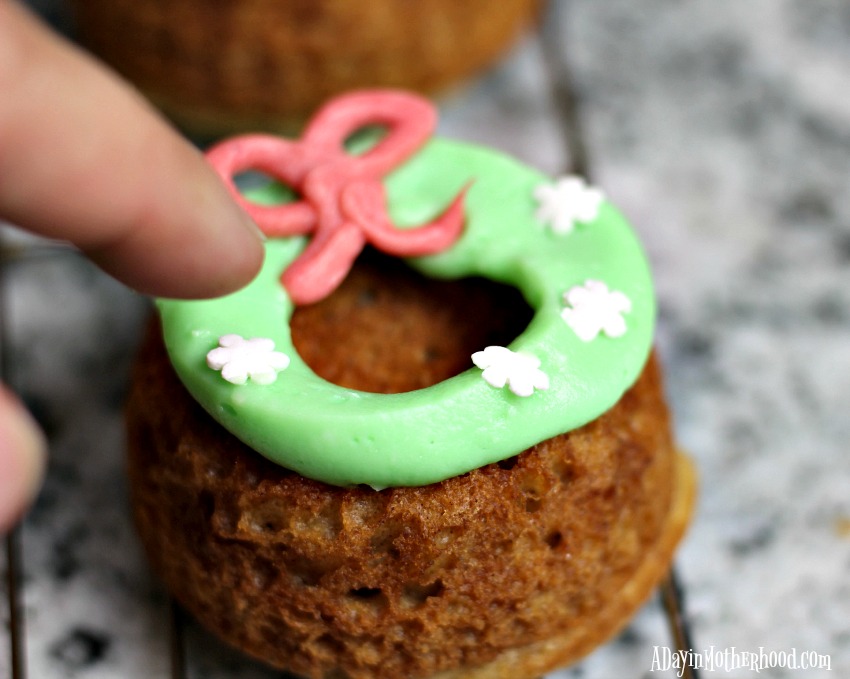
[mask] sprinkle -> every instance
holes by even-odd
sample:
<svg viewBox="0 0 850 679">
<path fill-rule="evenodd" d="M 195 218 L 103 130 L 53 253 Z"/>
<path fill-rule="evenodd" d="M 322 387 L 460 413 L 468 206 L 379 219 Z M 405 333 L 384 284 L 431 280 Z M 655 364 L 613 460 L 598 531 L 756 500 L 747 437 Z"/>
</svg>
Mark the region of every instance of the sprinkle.
<svg viewBox="0 0 850 679">
<path fill-rule="evenodd" d="M 249 378 L 252 382 L 264 385 L 273 383 L 277 377 L 277 373 L 287 368 L 290 362 L 290 358 L 281 352 L 274 351 L 274 341 L 266 338 L 243 339 L 240 335 L 228 334 L 219 338 L 219 346 L 207 353 L 207 365 L 212 369 L 221 372 L 224 379 L 234 384 L 245 384 Z"/>
<path fill-rule="evenodd" d="M 565 235 L 573 231 L 576 222 L 589 223 L 597 218 L 604 196 L 600 189 L 588 186 L 583 178 L 573 175 L 558 178 L 554 184 L 546 184 L 536 187 L 533 194 L 538 202 L 538 208 L 535 214 L 536 218 L 544 224 L 549 225 L 552 231 L 561 235 Z"/>
<path fill-rule="evenodd" d="M 628 297 L 620 291 L 610 291 L 605 283 L 597 280 L 587 280 L 583 286 L 576 286 L 564 293 L 563 298 L 567 306 L 561 313 L 563 319 L 582 341 L 588 342 L 596 338 L 600 332 L 609 337 L 615 338 L 623 335 L 627 329 L 623 314 L 631 311 L 632 305 Z"/>
<path fill-rule="evenodd" d="M 507 385 L 515 395 L 523 397 L 531 396 L 535 390 L 545 390 L 549 388 L 549 378 L 539 367 L 541 363 L 539 359 L 534 356 L 513 351 L 502 346 L 489 346 L 484 350 L 472 354 L 472 360 L 475 365 L 483 370 L 482 377 L 487 383 L 496 388 L 502 388 Z"/>
</svg>

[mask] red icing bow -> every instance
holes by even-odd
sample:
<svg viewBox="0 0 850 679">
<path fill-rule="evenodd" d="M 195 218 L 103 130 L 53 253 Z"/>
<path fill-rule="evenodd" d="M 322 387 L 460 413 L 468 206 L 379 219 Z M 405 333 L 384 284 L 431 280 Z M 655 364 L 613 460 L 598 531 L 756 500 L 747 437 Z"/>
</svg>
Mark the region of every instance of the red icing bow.
<svg viewBox="0 0 850 679">
<path fill-rule="evenodd" d="M 402 92 L 377 90 L 344 95 L 330 101 L 312 118 L 300 140 L 292 141 L 266 135 L 245 135 L 220 143 L 208 151 L 207 158 L 227 184 L 234 197 L 269 237 L 313 234 L 308 247 L 281 275 L 281 281 L 295 305 L 310 304 L 328 296 L 342 281 L 367 242 L 382 251 L 396 256 L 409 257 L 438 253 L 452 245 L 461 234 L 464 219 L 463 208 L 465 189 L 459 193 L 443 214 L 425 225 L 408 229 L 396 229 L 389 217 L 381 178 L 412 155 L 428 140 L 436 125 L 436 113 L 431 103 L 420 97 Z M 261 171 L 297 191 L 301 200 L 270 208 L 246 201 L 232 182 L 234 175 L 247 170 Z M 376 145 L 358 157 L 347 153 L 342 144 L 356 131 L 370 125 L 386 126 L 387 132 Z"/>
</svg>

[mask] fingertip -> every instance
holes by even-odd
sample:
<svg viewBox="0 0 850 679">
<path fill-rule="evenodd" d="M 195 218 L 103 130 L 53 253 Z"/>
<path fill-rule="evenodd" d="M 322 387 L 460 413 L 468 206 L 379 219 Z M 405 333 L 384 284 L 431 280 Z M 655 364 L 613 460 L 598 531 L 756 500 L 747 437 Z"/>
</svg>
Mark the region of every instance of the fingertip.
<svg viewBox="0 0 850 679">
<path fill-rule="evenodd" d="M 46 465 L 46 455 L 47 447 L 45 437 L 31 416 L 16 397 L 4 388 L 0 388 L 0 534 L 8 531 L 23 515 L 34 499 L 41 485 Z"/>
<path fill-rule="evenodd" d="M 217 297 L 236 291 L 251 282 L 258 273 L 264 260 L 265 250 L 262 240 L 256 234 L 254 228 L 240 217 L 217 217 L 212 221 L 207 221 L 203 232 L 187 229 L 183 234 L 170 237 L 164 233 L 158 238 L 152 238 L 140 230 L 129 231 L 126 238 L 96 247 L 83 248 L 84 253 L 103 270 L 137 291 L 147 295 L 179 299 L 204 299 Z"/>
<path fill-rule="evenodd" d="M 207 200 L 199 201 L 197 214 L 192 215 L 196 224 L 202 225 L 195 232 L 189 245 L 196 250 L 196 258 L 201 265 L 195 278 L 182 277 L 177 296 L 190 298 L 199 297 L 214 297 L 232 292 L 245 286 L 258 274 L 265 257 L 265 236 L 253 220 L 233 199 L 217 175 L 203 184 Z"/>
<path fill-rule="evenodd" d="M 231 273 L 223 282 L 226 288 L 220 294 L 229 293 L 240 289 L 252 281 L 258 274 L 263 264 L 265 257 L 265 237 L 253 221 L 243 213 L 242 228 L 248 232 L 249 236 L 245 239 L 246 246 L 232 269 Z"/>
</svg>

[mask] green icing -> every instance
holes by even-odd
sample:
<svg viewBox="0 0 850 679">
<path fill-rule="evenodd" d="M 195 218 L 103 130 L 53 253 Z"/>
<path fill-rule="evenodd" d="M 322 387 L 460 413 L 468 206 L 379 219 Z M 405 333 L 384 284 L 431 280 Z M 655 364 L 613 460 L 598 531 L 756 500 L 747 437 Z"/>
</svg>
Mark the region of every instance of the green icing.
<svg viewBox="0 0 850 679">
<path fill-rule="evenodd" d="M 159 300 L 166 345 L 175 369 L 190 392 L 216 420 L 264 456 L 307 477 L 337 485 L 412 486 L 436 482 L 509 457 L 538 442 L 588 423 L 614 405 L 642 371 L 651 346 L 656 311 L 650 273 L 639 242 L 619 211 L 603 202 L 598 218 L 566 235 L 554 234 L 535 218 L 534 188 L 551 179 L 497 152 L 435 138 L 419 154 L 386 179 L 391 216 L 396 224 L 413 226 L 430 220 L 446 206 L 464 184 L 474 181 L 466 199 L 466 230 L 455 246 L 442 254 L 409 260 L 411 266 L 430 276 L 451 278 L 481 276 L 516 286 L 536 312 L 530 325 L 508 348 L 536 355 L 550 379 L 550 389 L 523 398 L 488 385 L 470 361 L 470 370 L 431 387 L 402 394 L 384 395 L 345 389 L 319 378 L 301 359 L 292 344 L 288 322 L 294 308 L 277 278 L 303 248 L 304 238 L 269 240 L 263 270 L 249 286 L 229 296 L 207 301 Z M 582 342 L 560 316 L 563 292 L 587 279 L 599 279 L 628 296 L 632 303 L 626 335 L 615 339 L 601 335 L 592 342 Z M 206 355 L 224 334 L 271 338 L 292 363 L 271 385 L 233 385 L 205 364 Z"/>
</svg>

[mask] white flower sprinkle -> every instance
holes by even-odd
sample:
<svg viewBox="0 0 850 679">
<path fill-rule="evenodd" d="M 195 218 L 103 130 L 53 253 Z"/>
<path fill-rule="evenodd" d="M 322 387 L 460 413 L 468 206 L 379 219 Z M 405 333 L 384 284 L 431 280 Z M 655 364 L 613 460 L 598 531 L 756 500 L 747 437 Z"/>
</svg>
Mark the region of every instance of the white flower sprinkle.
<svg viewBox="0 0 850 679">
<path fill-rule="evenodd" d="M 253 338 L 247 340 L 236 334 L 228 334 L 219 338 L 219 346 L 207 353 L 207 364 L 212 370 L 220 371 L 224 379 L 234 384 L 245 384 L 249 378 L 254 383 L 265 385 L 273 383 L 277 378 L 277 373 L 287 368 L 291 360 L 282 352 L 274 351 L 274 341 L 267 338 Z"/>
<path fill-rule="evenodd" d="M 632 305 L 628 297 L 620 291 L 610 291 L 605 283 L 597 280 L 587 280 L 583 286 L 575 286 L 562 295 L 567 306 L 560 315 L 582 341 L 588 342 L 596 338 L 601 332 L 611 338 L 621 337 L 627 329 L 623 314 L 631 311 Z"/>
<path fill-rule="evenodd" d="M 509 387 L 510 391 L 518 396 L 525 397 L 531 396 L 535 390 L 545 390 L 549 388 L 549 378 L 539 367 L 541 363 L 539 359 L 534 356 L 515 352 L 507 348 L 499 346 L 489 346 L 484 350 L 472 354 L 472 360 L 475 365 L 483 370 L 482 377 L 490 385 L 497 388 Z"/>
<path fill-rule="evenodd" d="M 554 184 L 539 185 L 534 191 L 534 196 L 538 202 L 536 218 L 544 224 L 549 225 L 553 232 L 563 235 L 570 233 L 577 222 L 586 223 L 594 221 L 597 217 L 605 195 L 600 189 L 588 186 L 583 178 L 573 175 L 569 175 L 556 180 Z"/>
</svg>

